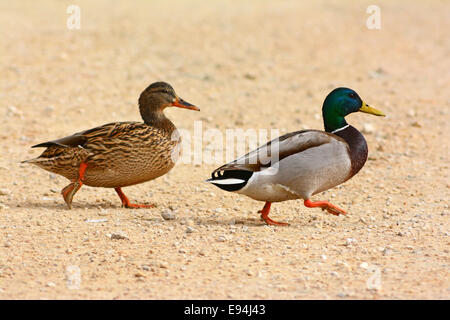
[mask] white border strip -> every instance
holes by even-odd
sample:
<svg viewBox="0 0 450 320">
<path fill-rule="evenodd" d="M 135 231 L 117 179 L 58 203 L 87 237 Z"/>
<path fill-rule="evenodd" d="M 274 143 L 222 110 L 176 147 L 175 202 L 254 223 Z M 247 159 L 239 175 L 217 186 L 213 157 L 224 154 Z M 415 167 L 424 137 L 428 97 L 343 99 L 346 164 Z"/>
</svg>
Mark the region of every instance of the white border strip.
<svg viewBox="0 0 450 320">
<path fill-rule="evenodd" d="M 347 124 L 346 126 L 342 127 L 331 132 L 332 134 L 333 132 L 333 134 L 343 130 L 349 127 L 351 125 Z"/>
</svg>

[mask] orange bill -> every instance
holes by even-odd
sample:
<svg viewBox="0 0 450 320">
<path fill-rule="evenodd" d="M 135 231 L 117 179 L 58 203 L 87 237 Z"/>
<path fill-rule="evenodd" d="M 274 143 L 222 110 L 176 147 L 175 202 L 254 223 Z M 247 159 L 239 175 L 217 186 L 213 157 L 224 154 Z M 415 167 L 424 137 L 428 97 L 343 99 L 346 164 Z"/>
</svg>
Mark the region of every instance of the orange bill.
<svg viewBox="0 0 450 320">
<path fill-rule="evenodd" d="M 177 97 L 175 101 L 172 103 L 172 107 L 173 106 L 181 108 L 184 108 L 197 111 L 199 111 L 201 110 L 197 107 L 178 97 Z"/>
</svg>

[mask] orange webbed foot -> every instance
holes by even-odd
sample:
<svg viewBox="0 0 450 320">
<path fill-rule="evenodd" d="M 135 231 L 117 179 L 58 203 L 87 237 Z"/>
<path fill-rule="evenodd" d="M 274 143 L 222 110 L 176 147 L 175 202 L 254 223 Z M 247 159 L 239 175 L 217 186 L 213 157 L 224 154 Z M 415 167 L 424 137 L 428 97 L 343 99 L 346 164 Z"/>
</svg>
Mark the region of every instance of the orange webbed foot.
<svg viewBox="0 0 450 320">
<path fill-rule="evenodd" d="M 78 170 L 78 175 L 76 181 L 72 182 L 61 190 L 61 193 L 69 209 L 73 208 L 72 207 L 72 204 L 73 198 L 76 193 L 81 187 L 83 184 L 84 176 L 88 165 L 86 162 L 82 162 Z"/>
<path fill-rule="evenodd" d="M 330 203 L 326 201 L 317 201 L 313 202 L 309 199 L 305 199 L 307 200 L 304 200 L 304 205 L 311 208 L 315 207 L 319 207 L 323 210 L 325 210 L 329 213 L 337 216 L 341 214 L 345 215 L 348 213 L 347 212 Z"/>
<path fill-rule="evenodd" d="M 275 221 L 268 217 L 270 211 L 271 203 L 272 202 L 266 202 L 262 210 L 259 210 L 258 213 L 261 213 L 261 218 L 266 224 L 270 225 L 285 226 L 289 225 L 289 223 Z"/>
<path fill-rule="evenodd" d="M 80 184 L 76 182 L 72 182 L 61 190 L 61 193 L 64 199 L 64 200 L 68 206 L 69 210 L 70 209 L 72 208 L 72 204 L 73 198 L 75 194 L 81 187 L 81 185 Z"/>
<path fill-rule="evenodd" d="M 119 196 L 122 202 L 122 206 L 126 208 L 134 209 L 139 208 L 152 208 L 157 206 L 153 204 L 146 205 L 142 204 L 134 204 L 130 202 L 130 201 L 123 192 L 120 187 L 116 187 L 115 190 Z"/>
</svg>

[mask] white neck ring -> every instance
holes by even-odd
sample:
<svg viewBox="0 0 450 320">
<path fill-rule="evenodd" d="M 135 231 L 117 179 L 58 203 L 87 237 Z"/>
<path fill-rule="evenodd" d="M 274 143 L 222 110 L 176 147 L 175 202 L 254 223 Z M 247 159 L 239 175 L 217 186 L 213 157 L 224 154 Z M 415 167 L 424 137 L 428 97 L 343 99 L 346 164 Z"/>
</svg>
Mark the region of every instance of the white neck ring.
<svg viewBox="0 0 450 320">
<path fill-rule="evenodd" d="M 338 132 L 344 130 L 350 126 L 348 123 L 346 126 L 342 127 L 331 132 L 332 134 L 333 132 L 333 134 Z"/>
</svg>

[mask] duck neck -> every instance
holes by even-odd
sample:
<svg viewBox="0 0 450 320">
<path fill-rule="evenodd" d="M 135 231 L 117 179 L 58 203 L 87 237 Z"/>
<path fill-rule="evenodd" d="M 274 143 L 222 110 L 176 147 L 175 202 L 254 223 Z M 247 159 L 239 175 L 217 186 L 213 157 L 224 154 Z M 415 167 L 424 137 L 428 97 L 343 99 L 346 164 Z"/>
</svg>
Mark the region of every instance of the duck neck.
<svg viewBox="0 0 450 320">
<path fill-rule="evenodd" d="M 164 114 L 162 110 L 155 111 L 147 109 L 141 109 L 141 115 L 143 119 L 145 124 L 158 128 L 160 128 L 171 133 L 175 130 L 175 126 L 173 124 Z"/>
<path fill-rule="evenodd" d="M 367 159 L 368 153 L 368 149 L 366 141 L 364 137 L 357 129 L 350 125 L 347 125 L 342 128 L 332 131 L 332 133 L 344 139 L 349 147 L 349 154 L 351 162 L 351 171 L 347 180 L 360 171 L 360 170 L 364 165 Z"/>
<path fill-rule="evenodd" d="M 327 132 L 331 132 L 339 130 L 344 128 L 348 126 L 348 124 L 345 119 L 345 118 L 341 116 L 337 116 L 329 115 L 324 113 L 323 116 L 325 131 Z"/>
</svg>

